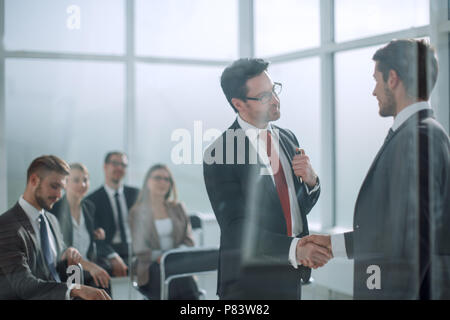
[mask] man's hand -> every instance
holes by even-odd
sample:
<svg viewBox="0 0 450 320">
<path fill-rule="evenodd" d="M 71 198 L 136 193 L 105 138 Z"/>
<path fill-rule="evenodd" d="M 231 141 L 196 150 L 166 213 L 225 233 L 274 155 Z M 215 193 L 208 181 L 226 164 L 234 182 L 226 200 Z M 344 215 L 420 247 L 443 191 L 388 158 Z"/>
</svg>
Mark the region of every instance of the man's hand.
<svg viewBox="0 0 450 320">
<path fill-rule="evenodd" d="M 113 276 L 118 277 L 123 277 L 127 276 L 127 270 L 128 268 L 119 255 L 115 257 L 110 259 L 110 261 L 112 265 L 112 270 Z"/>
<path fill-rule="evenodd" d="M 96 228 L 98 229 L 94 230 L 94 236 L 95 240 L 104 240 L 105 238 L 105 232 L 103 228 Z"/>
<path fill-rule="evenodd" d="M 295 155 L 292 161 L 292 165 L 294 173 L 297 177 L 301 177 L 306 184 L 311 188 L 315 186 L 317 182 L 317 176 L 314 171 L 311 165 L 310 160 L 308 156 L 303 151 L 302 154 L 299 154 Z"/>
<path fill-rule="evenodd" d="M 71 290 L 70 295 L 72 297 L 78 297 L 84 300 L 112 300 L 110 296 L 102 289 L 98 289 L 91 287 L 83 285 L 81 285 L 79 289 L 75 288 Z"/>
<path fill-rule="evenodd" d="M 73 265 L 75 265 L 81 262 L 82 261 L 82 257 L 78 250 L 72 247 L 70 247 L 66 249 L 61 258 L 61 260 L 65 260 L 67 259 L 68 266 Z"/>
<path fill-rule="evenodd" d="M 316 269 L 326 264 L 332 257 L 330 250 L 326 248 L 311 242 L 302 242 L 301 240 L 297 242 L 296 252 L 297 262 L 304 266 Z"/>
<path fill-rule="evenodd" d="M 110 277 L 108 273 L 102 268 L 96 264 L 88 261 L 83 260 L 82 263 L 83 268 L 90 273 L 91 277 L 92 276 L 96 286 L 100 286 L 106 289 L 109 285 Z"/>
<path fill-rule="evenodd" d="M 331 239 L 330 235 L 324 235 L 312 234 L 314 235 L 309 235 L 304 237 L 299 240 L 300 245 L 303 245 L 309 242 L 310 243 L 314 243 L 320 246 L 327 248 L 330 252 L 332 255 L 332 248 Z"/>
</svg>

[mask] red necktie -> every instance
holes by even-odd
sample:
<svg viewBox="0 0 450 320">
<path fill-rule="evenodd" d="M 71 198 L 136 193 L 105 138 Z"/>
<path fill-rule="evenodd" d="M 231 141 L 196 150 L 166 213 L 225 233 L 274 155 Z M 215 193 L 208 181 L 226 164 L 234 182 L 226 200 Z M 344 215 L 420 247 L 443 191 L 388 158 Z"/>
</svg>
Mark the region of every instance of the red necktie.
<svg viewBox="0 0 450 320">
<path fill-rule="evenodd" d="M 287 227 L 287 235 L 290 236 L 292 235 L 292 230 L 291 215 L 289 197 L 288 188 L 285 175 L 278 155 L 275 149 L 276 148 L 272 148 L 272 140 L 270 131 L 267 131 L 267 152 L 274 175 L 274 178 L 277 191 L 282 207 Z"/>
</svg>

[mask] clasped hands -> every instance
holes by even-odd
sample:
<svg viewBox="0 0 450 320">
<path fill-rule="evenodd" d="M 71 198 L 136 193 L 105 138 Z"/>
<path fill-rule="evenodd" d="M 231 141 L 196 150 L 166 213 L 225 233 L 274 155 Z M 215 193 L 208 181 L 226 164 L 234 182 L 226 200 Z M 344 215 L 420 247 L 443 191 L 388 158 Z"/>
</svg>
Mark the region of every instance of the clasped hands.
<svg viewBox="0 0 450 320">
<path fill-rule="evenodd" d="M 296 248 L 296 254 L 297 262 L 302 265 L 311 268 L 316 269 L 325 265 L 333 256 L 331 244 L 331 237 L 328 235 L 315 235 L 317 234 L 303 237 L 298 242 Z"/>
</svg>

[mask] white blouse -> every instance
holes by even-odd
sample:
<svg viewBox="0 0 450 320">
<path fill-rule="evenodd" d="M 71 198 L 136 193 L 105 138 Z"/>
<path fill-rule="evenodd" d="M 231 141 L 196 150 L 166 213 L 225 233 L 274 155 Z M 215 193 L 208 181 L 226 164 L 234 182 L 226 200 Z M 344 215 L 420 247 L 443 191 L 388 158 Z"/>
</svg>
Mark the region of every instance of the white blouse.
<svg viewBox="0 0 450 320">
<path fill-rule="evenodd" d="M 173 232 L 173 226 L 172 221 L 169 217 L 164 219 L 156 219 L 154 220 L 157 232 L 158 232 L 161 250 L 152 250 L 152 261 L 156 260 L 163 252 L 168 250 L 173 249 L 174 246 L 172 234 Z"/>
</svg>

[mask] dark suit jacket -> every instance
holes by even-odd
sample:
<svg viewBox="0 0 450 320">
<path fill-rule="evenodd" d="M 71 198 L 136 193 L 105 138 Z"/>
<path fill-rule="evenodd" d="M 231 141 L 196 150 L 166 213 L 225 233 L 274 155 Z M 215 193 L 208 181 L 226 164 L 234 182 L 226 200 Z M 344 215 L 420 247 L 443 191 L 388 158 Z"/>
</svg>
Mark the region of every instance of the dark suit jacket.
<svg viewBox="0 0 450 320">
<path fill-rule="evenodd" d="M 0 299 L 48 299 L 52 300 L 57 299 L 65 299 L 66 294 L 68 289 L 66 283 L 58 283 L 54 281 L 47 266 L 34 230 L 28 217 L 17 202 L 14 207 L 0 216 Z M 52 214 L 45 212 L 47 218 L 52 232 L 56 241 L 57 261 L 57 270 L 63 276 L 67 265 L 66 261 L 61 261 L 61 255 L 65 252 L 66 246 L 62 238 L 57 219 Z"/>
<path fill-rule="evenodd" d="M 109 198 L 103 185 L 87 197 L 87 199 L 94 203 L 96 210 L 94 223 L 96 228 L 102 227 L 105 232 L 105 236 L 104 245 L 97 247 L 98 251 L 97 254 L 101 257 L 105 257 L 115 252 L 112 246 L 112 242 L 117 228 L 115 222 L 114 216 Z M 124 186 L 124 193 L 126 200 L 128 211 L 136 201 L 139 191 L 139 189 L 132 187 Z M 124 224 L 128 221 L 127 217 L 124 217 Z"/>
<path fill-rule="evenodd" d="M 286 222 L 276 188 L 269 175 L 261 175 L 260 171 L 264 166 L 252 160 L 248 151 L 256 152 L 236 120 L 230 128 L 206 150 L 203 165 L 205 183 L 210 201 L 221 230 L 219 267 L 218 274 L 218 294 L 223 299 L 297 299 L 301 295 L 300 278 L 308 281 L 311 269 L 300 266 L 296 271 L 288 261 L 288 252 L 293 238 L 286 236 Z M 304 185 L 294 177 L 294 183 L 303 223 L 303 232 L 299 237 L 309 234 L 306 216 L 315 204 L 320 194 L 320 189 L 308 196 Z M 280 152 L 284 152 L 291 161 L 294 156 L 298 142 L 293 132 L 273 126 L 280 134 Z M 229 154 L 232 164 L 227 164 L 227 152 L 234 150 L 234 156 Z M 218 161 L 211 163 L 207 158 L 209 154 Z M 238 140 L 245 142 L 238 151 Z M 237 135 L 228 137 L 229 133 Z"/>
<path fill-rule="evenodd" d="M 377 155 L 362 185 L 356 202 L 354 216 L 354 231 L 344 235 L 348 257 L 354 257 L 354 299 L 419 299 L 419 289 L 426 270 L 420 268 L 421 250 L 429 250 L 428 246 L 424 248 L 424 237 L 421 231 L 424 224 L 420 217 L 428 214 L 431 224 L 430 234 L 432 243 L 431 258 L 432 289 L 434 298 L 450 298 L 450 147 L 449 138 L 438 122 L 434 120 L 432 110 L 423 110 L 410 118 L 397 129 L 394 134 L 383 146 Z M 381 289 L 368 289 L 367 282 L 370 275 L 366 269 L 372 265 L 379 266 L 381 275 Z M 419 178 L 424 175 L 429 185 Z"/>
<path fill-rule="evenodd" d="M 69 203 L 66 196 L 64 196 L 54 205 L 51 211 L 56 217 L 58 219 L 61 229 L 63 235 L 64 241 L 67 246 L 73 246 L 73 226 L 72 217 L 70 211 Z M 90 244 L 88 249 L 87 256 L 88 260 L 92 261 L 96 260 L 97 254 L 97 247 L 104 245 L 102 241 L 96 241 L 94 238 L 94 228 L 95 206 L 90 200 L 84 199 L 81 203 L 82 213 L 83 211 L 85 222 L 85 228 L 86 228 L 90 238 Z"/>
</svg>

